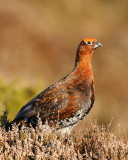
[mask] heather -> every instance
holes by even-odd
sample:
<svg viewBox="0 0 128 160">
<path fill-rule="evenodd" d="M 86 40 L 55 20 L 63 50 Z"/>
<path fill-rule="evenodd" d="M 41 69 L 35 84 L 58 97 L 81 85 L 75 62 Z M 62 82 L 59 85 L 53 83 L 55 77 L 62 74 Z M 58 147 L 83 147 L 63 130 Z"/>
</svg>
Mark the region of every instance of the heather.
<svg viewBox="0 0 128 160">
<path fill-rule="evenodd" d="M 89 114 L 84 120 L 73 129 L 71 135 L 56 133 L 56 129 L 52 128 L 45 130 L 42 127 L 40 119 L 36 128 L 28 127 L 23 126 L 19 131 L 19 126 L 14 124 L 11 131 L 6 132 L 3 126 L 0 129 L 0 159 L 8 160 L 15 159 L 23 159 L 27 160 L 38 159 L 65 160 L 69 159 L 74 160 L 78 159 L 97 160 L 123 160 L 128 159 L 128 145 L 127 136 L 122 136 L 122 134 L 114 135 L 112 132 L 112 122 L 109 124 L 101 125 L 98 119 L 98 123 L 94 121 L 93 117 L 92 122 L 88 120 Z M 38 85 L 35 85 L 35 87 L 30 86 L 26 86 L 18 87 L 18 82 L 21 84 L 19 81 L 12 83 L 1 82 L 0 98 L 1 104 L 1 112 L 0 121 L 1 125 L 4 125 L 14 118 L 11 113 L 15 115 L 25 101 L 29 100 L 36 95 L 39 89 Z M 9 97 L 9 99 L 6 98 Z"/>
<path fill-rule="evenodd" d="M 71 135 L 63 134 L 57 134 L 56 131 L 51 128 L 47 130 L 42 129 L 42 124 L 40 120 L 39 119 L 37 127 L 35 129 L 31 127 L 24 127 L 24 126 L 19 130 L 18 126 L 17 125 L 13 125 L 12 131 L 5 132 L 4 128 L 0 128 L 0 159 L 8 160 L 15 159 L 19 159 L 28 160 L 37 159 L 48 160 L 46 159 L 53 160 L 74 160 L 78 159 L 80 160 L 84 159 L 89 160 L 123 160 L 128 159 L 128 141 L 119 136 L 117 137 L 111 133 L 109 132 L 109 128 L 104 126 L 100 126 L 95 123 L 90 122 L 84 130 L 84 132 L 77 132 L 77 134 L 73 133 Z M 76 129 L 77 131 L 77 126 Z"/>
</svg>

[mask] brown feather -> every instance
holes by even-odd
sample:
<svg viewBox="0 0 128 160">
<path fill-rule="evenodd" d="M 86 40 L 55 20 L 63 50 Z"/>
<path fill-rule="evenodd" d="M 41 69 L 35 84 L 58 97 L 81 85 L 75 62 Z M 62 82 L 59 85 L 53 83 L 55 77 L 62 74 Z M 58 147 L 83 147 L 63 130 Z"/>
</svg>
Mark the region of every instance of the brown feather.
<svg viewBox="0 0 128 160">
<path fill-rule="evenodd" d="M 95 44 L 96 45 L 100 44 L 94 39 L 91 39 L 92 43 L 91 45 L 86 43 L 86 40 L 89 44 L 88 39 L 84 39 L 84 41 L 82 41 L 78 47 L 75 63 L 75 66 L 72 72 L 70 73 L 62 79 L 49 87 L 42 92 L 24 106 L 21 109 L 11 124 L 15 122 L 18 123 L 24 121 L 28 124 L 31 123 L 35 125 L 38 113 L 44 125 L 47 119 L 49 123 L 52 120 L 53 124 L 58 123 L 60 129 L 61 128 L 68 127 L 74 125 L 85 117 L 85 115 L 89 112 L 93 105 L 94 101 L 94 82 L 91 64 L 92 54 L 95 48 Z"/>
</svg>

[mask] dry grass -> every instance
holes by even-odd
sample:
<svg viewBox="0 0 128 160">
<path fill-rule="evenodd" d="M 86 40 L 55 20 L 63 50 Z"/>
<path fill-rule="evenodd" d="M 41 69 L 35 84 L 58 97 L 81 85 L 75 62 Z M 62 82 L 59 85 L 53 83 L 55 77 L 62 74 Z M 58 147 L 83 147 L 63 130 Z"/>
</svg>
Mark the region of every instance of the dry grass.
<svg viewBox="0 0 128 160">
<path fill-rule="evenodd" d="M 56 132 L 51 130 L 52 129 L 46 130 L 48 131 L 42 129 L 42 125 L 40 120 L 39 119 L 38 125 L 36 129 L 24 127 L 23 127 L 19 131 L 18 126 L 14 125 L 12 131 L 7 132 L 2 128 L 0 128 L 0 159 L 9 160 L 14 159 L 19 160 L 17 159 L 22 159 L 26 160 L 30 159 L 57 160 L 74 160 L 78 159 L 95 160 L 123 160 L 128 159 L 128 141 L 123 139 L 124 138 L 118 137 L 118 138 L 111 133 L 110 134 L 107 127 L 99 126 L 96 124 L 90 122 L 86 128 L 83 134 L 80 133 L 80 138 L 78 133 L 77 137 L 73 134 L 69 136 L 70 135 L 57 135 Z"/>
</svg>

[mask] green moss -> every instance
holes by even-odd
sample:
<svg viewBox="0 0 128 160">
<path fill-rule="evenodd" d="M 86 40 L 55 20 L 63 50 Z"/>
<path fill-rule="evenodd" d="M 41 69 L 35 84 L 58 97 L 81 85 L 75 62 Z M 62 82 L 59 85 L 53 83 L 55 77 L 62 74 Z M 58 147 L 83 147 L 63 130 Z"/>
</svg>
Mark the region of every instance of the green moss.
<svg viewBox="0 0 128 160">
<path fill-rule="evenodd" d="M 25 87 L 27 86 L 22 87 L 24 86 L 19 87 L 20 82 L 16 80 L 9 83 L 5 82 L 1 80 L 0 81 L 0 115 L 3 114 L 2 111 L 3 110 L 2 107 L 3 107 L 8 110 L 9 114 L 8 115 L 8 119 L 11 120 L 12 120 L 23 105 L 24 105 L 40 92 L 39 90 L 41 90 L 38 88 L 42 88 L 42 87 L 38 85 L 38 82 L 37 85 L 33 87 L 34 86 L 29 86 Z"/>
</svg>

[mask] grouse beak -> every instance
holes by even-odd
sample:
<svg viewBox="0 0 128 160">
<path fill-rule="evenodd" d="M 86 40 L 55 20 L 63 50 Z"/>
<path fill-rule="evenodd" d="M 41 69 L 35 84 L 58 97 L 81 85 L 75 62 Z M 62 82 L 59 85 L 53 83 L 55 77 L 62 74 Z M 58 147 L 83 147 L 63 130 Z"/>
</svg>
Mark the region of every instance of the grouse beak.
<svg viewBox="0 0 128 160">
<path fill-rule="evenodd" d="M 103 45 L 99 42 L 95 42 L 94 46 L 94 50 L 95 49 L 99 47 L 102 47 Z"/>
</svg>

